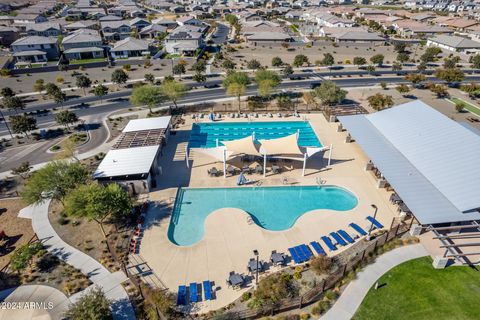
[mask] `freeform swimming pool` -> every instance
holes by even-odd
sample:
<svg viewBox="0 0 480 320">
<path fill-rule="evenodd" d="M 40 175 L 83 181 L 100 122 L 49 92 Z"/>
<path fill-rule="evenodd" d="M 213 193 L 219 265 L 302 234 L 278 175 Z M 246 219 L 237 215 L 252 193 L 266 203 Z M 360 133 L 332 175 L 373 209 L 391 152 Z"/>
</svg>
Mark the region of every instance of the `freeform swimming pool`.
<svg viewBox="0 0 480 320">
<path fill-rule="evenodd" d="M 323 147 L 308 121 L 281 121 L 279 122 L 221 122 L 193 124 L 189 140 L 189 148 L 209 148 L 216 147 L 216 140 L 218 139 L 220 146 L 222 141 L 228 141 L 243 138 L 254 133 L 257 140 L 262 139 L 274 139 L 300 132 L 300 134 L 298 142 L 300 146 L 319 147 Z"/>
<path fill-rule="evenodd" d="M 327 209 L 341 211 L 351 210 L 357 205 L 358 201 L 355 195 L 343 188 L 332 186 L 283 186 L 277 187 L 217 188 L 179 188 L 176 199 L 167 235 L 172 243 L 182 246 L 186 246 L 194 244 L 203 238 L 204 230 L 204 221 L 210 213 L 221 208 L 238 208 L 247 212 L 256 224 L 263 228 L 274 231 L 285 230 L 293 226 L 297 219 L 305 213 L 317 209 Z"/>
</svg>

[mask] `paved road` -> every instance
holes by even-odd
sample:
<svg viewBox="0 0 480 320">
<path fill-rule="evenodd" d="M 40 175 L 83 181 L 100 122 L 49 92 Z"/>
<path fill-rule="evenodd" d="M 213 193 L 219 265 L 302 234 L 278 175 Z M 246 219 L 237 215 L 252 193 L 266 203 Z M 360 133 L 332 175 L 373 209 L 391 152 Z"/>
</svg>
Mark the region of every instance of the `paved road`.
<svg viewBox="0 0 480 320">
<path fill-rule="evenodd" d="M 87 101 L 91 102 L 96 101 L 97 97 L 88 97 L 76 99 L 75 103 L 71 103 L 70 109 L 75 111 L 79 117 L 92 116 L 103 113 L 107 113 L 131 107 L 127 97 L 131 94 L 131 90 L 126 90 L 117 92 L 108 97 L 108 102 L 102 105 L 97 106 L 81 105 L 78 103 Z M 403 77 L 394 75 L 387 71 L 387 74 L 376 77 L 354 78 L 331 78 L 341 87 L 359 87 L 376 85 L 381 82 L 392 83 L 409 83 Z M 189 91 L 179 103 L 184 104 L 204 102 L 209 100 L 216 99 L 228 98 L 223 88 L 219 87 L 215 88 Z M 291 81 L 283 82 L 279 85 L 278 90 L 300 89 L 306 89 L 310 88 L 312 83 L 318 80 L 308 78 L 295 81 Z M 41 116 L 37 117 L 38 128 L 44 128 L 49 127 L 55 123 L 53 114 L 50 111 Z M 45 109 L 49 107 L 52 108 L 55 104 L 48 103 L 41 106 L 28 107 L 28 111 L 38 110 L 38 108 Z M 468 75 L 465 81 L 469 81 L 476 82 L 480 81 L 480 75 Z M 0 125 L 0 137 L 9 134 L 3 121 Z M 246 92 L 246 95 L 252 95 L 256 93 L 256 85 L 250 85 Z M 208 81 L 209 85 L 220 85 L 222 79 Z M 307 74 L 316 78 L 325 76 L 330 74 L 321 73 Z M 438 81 L 434 76 L 427 76 L 427 81 L 434 82 Z M 161 105 L 164 106 L 172 105 L 168 102 Z M 354 73 L 359 71 L 350 71 Z"/>
</svg>

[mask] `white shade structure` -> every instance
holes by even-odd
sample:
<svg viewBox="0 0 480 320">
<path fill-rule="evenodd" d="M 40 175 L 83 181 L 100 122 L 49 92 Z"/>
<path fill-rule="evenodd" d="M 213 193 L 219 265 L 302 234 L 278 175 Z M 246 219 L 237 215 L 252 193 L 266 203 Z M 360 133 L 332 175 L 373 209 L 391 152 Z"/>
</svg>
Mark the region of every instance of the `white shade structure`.
<svg viewBox="0 0 480 320">
<path fill-rule="evenodd" d="M 275 139 L 267 140 L 259 140 L 261 145 L 261 149 L 262 155 L 284 155 L 286 154 L 295 156 L 296 155 L 303 157 L 303 153 L 304 154 L 298 145 L 298 136 L 296 133 L 291 135 Z"/>
<path fill-rule="evenodd" d="M 218 160 L 223 162 L 224 172 L 226 178 L 226 161 L 232 157 L 235 157 L 241 154 L 259 156 L 263 156 L 264 160 L 263 171 L 264 177 L 266 174 L 266 167 L 267 157 L 279 159 L 286 159 L 298 161 L 303 161 L 303 165 L 302 176 L 305 175 L 306 162 L 308 158 L 318 153 L 331 149 L 331 147 L 300 147 L 298 144 L 298 133 L 271 140 L 264 139 L 260 140 L 256 144 L 253 135 L 234 140 L 226 141 L 222 141 L 223 146 L 219 146 L 212 148 L 195 148 L 196 152 L 208 155 Z"/>
<path fill-rule="evenodd" d="M 232 153 L 229 155 L 240 154 L 257 155 L 261 155 L 260 151 L 258 150 L 258 146 L 255 144 L 253 136 L 247 136 L 247 137 L 235 140 L 226 141 L 222 141 L 222 143 L 225 147 L 225 149 Z"/>
</svg>

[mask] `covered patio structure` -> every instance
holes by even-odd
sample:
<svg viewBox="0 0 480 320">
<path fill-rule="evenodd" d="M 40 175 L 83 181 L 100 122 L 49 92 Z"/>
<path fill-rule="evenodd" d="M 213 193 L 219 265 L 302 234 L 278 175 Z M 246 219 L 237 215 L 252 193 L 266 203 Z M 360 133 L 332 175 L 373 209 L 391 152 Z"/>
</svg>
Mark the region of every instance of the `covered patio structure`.
<svg viewBox="0 0 480 320">
<path fill-rule="evenodd" d="M 473 228 L 480 232 L 477 221 L 480 221 L 480 170 L 476 160 L 480 158 L 480 136 L 462 125 L 450 119 L 421 101 L 414 101 L 369 115 L 339 116 L 339 120 L 370 160 L 365 169 L 370 170 L 374 167 L 378 168 L 380 178 L 378 186 L 390 185 L 396 193 L 391 199 L 399 204 L 399 208 L 414 215 L 419 224 L 412 226 L 411 235 L 419 235 L 425 231 L 433 231 L 432 238 L 444 240 L 449 235 Z M 466 255 L 463 249 L 451 249 L 455 247 L 441 242 L 440 246 L 447 249 L 444 254 L 434 261 L 435 266 L 445 266 L 449 257 L 459 258 Z M 474 243 L 473 247 L 477 247 L 476 253 L 480 256 L 480 243 Z M 441 231 L 443 236 L 436 232 Z"/>
<path fill-rule="evenodd" d="M 254 156 L 263 158 L 263 176 L 266 176 L 267 161 L 270 159 L 282 159 L 286 160 L 299 161 L 303 162 L 302 173 L 303 177 L 305 174 L 306 164 L 309 157 L 321 152 L 329 151 L 328 165 L 330 165 L 332 146 L 322 147 L 301 147 L 298 143 L 299 133 L 297 133 L 274 139 L 269 139 L 255 140 L 255 134 L 239 139 L 226 141 L 221 141 L 224 146 L 220 146 L 220 141 L 217 142 L 217 147 L 211 148 L 195 148 L 195 150 L 208 155 L 218 160 L 223 162 L 223 174 L 226 178 L 227 166 L 227 162 L 232 159 L 239 156 Z M 187 166 L 189 165 L 188 160 L 189 149 L 187 145 L 186 156 Z"/>
</svg>

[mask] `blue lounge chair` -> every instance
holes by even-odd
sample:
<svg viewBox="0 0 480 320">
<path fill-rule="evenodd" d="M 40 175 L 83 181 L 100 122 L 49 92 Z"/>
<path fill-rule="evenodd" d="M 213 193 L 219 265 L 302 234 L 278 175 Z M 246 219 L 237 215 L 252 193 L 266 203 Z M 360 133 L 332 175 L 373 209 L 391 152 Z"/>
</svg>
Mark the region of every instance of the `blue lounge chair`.
<svg viewBox="0 0 480 320">
<path fill-rule="evenodd" d="M 197 290 L 197 284 L 195 283 L 190 283 L 189 290 L 190 288 L 190 302 L 196 302 L 198 301 Z"/>
<path fill-rule="evenodd" d="M 374 218 L 370 216 L 366 216 L 368 217 L 366 219 L 370 221 L 375 227 L 379 229 L 383 228 L 383 225 Z"/>
<path fill-rule="evenodd" d="M 313 258 L 313 254 L 311 250 L 306 244 L 303 244 L 299 246 L 300 248 L 303 252 L 306 257 L 306 260 L 305 261 L 309 260 L 312 256 Z"/>
<path fill-rule="evenodd" d="M 335 241 L 342 246 L 346 246 L 347 244 L 343 238 L 342 238 L 335 232 L 331 232 L 330 235 Z"/>
<path fill-rule="evenodd" d="M 336 232 L 344 239 L 348 242 L 352 244 L 355 242 L 353 238 L 345 231 L 341 229 Z"/>
<path fill-rule="evenodd" d="M 290 254 L 292 257 L 292 258 L 296 264 L 297 264 L 301 263 L 300 259 L 297 254 L 295 250 L 293 249 L 295 248 L 289 248 L 288 250 Z"/>
<path fill-rule="evenodd" d="M 203 281 L 203 287 L 205 300 L 213 300 L 212 288 L 211 283 L 209 280 L 205 280 L 207 281 Z"/>
<path fill-rule="evenodd" d="M 299 257 L 300 262 L 304 262 L 309 259 L 307 257 L 300 246 L 295 246 L 297 247 L 294 247 L 295 252 L 296 252 L 298 257 Z"/>
<path fill-rule="evenodd" d="M 321 238 L 322 240 L 326 245 L 329 249 L 329 250 L 333 251 L 337 250 L 336 246 L 332 243 L 331 239 L 327 236 L 322 236 Z"/>
<path fill-rule="evenodd" d="M 177 305 L 185 305 L 186 303 L 186 286 L 184 285 L 180 285 L 178 289 L 177 301 Z"/>
<path fill-rule="evenodd" d="M 366 234 L 368 233 L 361 228 L 361 227 L 354 223 L 350 223 L 349 226 L 362 236 L 368 235 Z"/>
<path fill-rule="evenodd" d="M 324 250 L 321 246 L 317 241 L 312 241 L 310 244 L 317 253 L 319 255 L 326 255 L 325 251 Z"/>
</svg>

